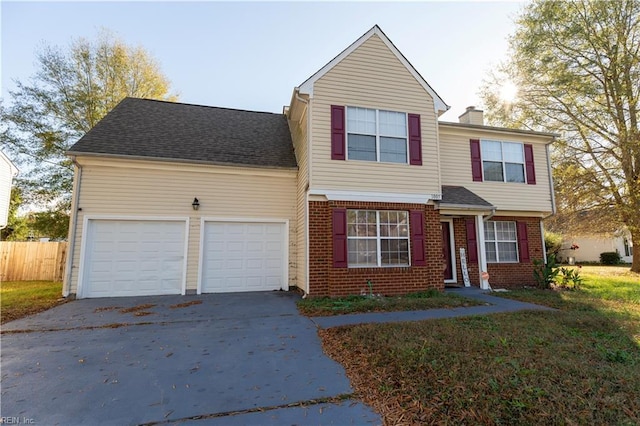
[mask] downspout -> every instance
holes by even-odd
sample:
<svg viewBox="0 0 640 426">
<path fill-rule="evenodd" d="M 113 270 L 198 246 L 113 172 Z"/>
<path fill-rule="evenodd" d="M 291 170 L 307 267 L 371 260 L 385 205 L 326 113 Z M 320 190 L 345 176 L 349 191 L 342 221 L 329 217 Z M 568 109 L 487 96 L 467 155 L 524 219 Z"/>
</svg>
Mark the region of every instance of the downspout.
<svg viewBox="0 0 640 426">
<path fill-rule="evenodd" d="M 77 221 L 79 198 L 82 174 L 82 166 L 76 161 L 76 157 L 74 155 L 71 159 L 76 169 L 73 190 L 73 195 L 71 209 L 69 231 L 68 235 L 69 245 L 65 268 L 65 275 L 62 294 L 65 298 L 69 296 L 71 283 L 73 259 L 75 251 L 75 245 Z"/>
</svg>

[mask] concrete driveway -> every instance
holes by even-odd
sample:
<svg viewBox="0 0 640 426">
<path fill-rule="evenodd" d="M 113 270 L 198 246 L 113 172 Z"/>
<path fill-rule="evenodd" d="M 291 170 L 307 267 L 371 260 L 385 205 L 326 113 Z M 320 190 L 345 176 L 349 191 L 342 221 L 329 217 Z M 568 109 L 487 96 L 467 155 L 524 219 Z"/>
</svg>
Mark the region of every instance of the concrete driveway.
<svg viewBox="0 0 640 426">
<path fill-rule="evenodd" d="M 87 299 L 70 302 L 38 315 L 6 324 L 2 327 L 1 414 L 4 422 L 71 425 L 184 423 L 198 425 L 262 425 L 381 424 L 380 417 L 368 407 L 348 397 L 352 390 L 342 367 L 323 354 L 314 322 L 298 314 L 295 306 L 296 294 L 285 292 L 249 293 L 98 299 Z"/>
</svg>

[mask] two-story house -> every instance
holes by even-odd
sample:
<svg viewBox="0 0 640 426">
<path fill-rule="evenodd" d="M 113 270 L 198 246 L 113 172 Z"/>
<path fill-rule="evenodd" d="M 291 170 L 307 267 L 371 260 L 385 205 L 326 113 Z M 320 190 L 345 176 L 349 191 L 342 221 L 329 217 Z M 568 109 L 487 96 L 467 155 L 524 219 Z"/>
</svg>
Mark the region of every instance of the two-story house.
<svg viewBox="0 0 640 426">
<path fill-rule="evenodd" d="M 70 249 L 63 293 L 86 297 L 277 290 L 297 287 L 310 296 L 357 294 L 372 289 L 375 293 L 397 294 L 463 284 L 467 276 L 472 285 L 516 286 L 533 283 L 531 260 L 544 257 L 541 219 L 553 212 L 554 204 L 547 149 L 554 135 L 483 126 L 482 112 L 470 107 L 457 124 L 441 122 L 437 118 L 449 108 L 376 25 L 294 90 L 289 104 L 281 114 L 248 111 L 126 98 L 68 151 L 76 166 L 70 236 Z"/>
</svg>

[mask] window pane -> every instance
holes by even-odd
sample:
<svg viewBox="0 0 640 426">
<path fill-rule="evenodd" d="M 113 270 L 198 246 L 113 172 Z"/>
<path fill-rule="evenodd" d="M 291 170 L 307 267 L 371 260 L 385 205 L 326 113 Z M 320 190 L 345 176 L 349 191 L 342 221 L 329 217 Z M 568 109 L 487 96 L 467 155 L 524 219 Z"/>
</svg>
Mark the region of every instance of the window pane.
<svg viewBox="0 0 640 426">
<path fill-rule="evenodd" d="M 506 175 L 506 182 L 518 182 L 523 183 L 525 182 L 524 171 L 524 164 L 505 163 Z"/>
<path fill-rule="evenodd" d="M 408 261 L 409 257 L 408 252 L 408 240 L 403 239 L 389 240 L 381 239 L 381 259 L 382 265 L 409 265 Z"/>
<path fill-rule="evenodd" d="M 377 266 L 377 248 L 376 239 L 348 239 L 348 260 L 349 266 Z"/>
<path fill-rule="evenodd" d="M 516 241 L 516 227 L 514 222 L 499 221 L 495 223 L 497 231 L 497 240 L 502 241 Z"/>
<path fill-rule="evenodd" d="M 376 161 L 376 140 L 375 136 L 371 136 L 348 134 L 348 159 L 371 161 Z"/>
<path fill-rule="evenodd" d="M 403 113 L 380 110 L 379 113 L 379 129 L 380 135 L 405 138 L 407 136 L 406 123 L 406 115 Z"/>
<path fill-rule="evenodd" d="M 502 162 L 495 162 L 483 161 L 484 177 L 484 181 L 497 181 L 502 182 L 504 181 L 503 176 Z"/>
<path fill-rule="evenodd" d="M 486 240 L 495 240 L 495 235 L 494 224 L 495 222 L 490 221 L 488 222 L 484 222 L 485 241 Z"/>
<path fill-rule="evenodd" d="M 493 242 L 485 242 L 485 248 L 487 260 L 489 262 L 497 262 L 497 256 L 496 252 L 495 243 Z"/>
<path fill-rule="evenodd" d="M 500 262 L 513 262 L 517 261 L 517 246 L 515 242 L 499 242 L 498 245 L 499 254 L 499 258 Z"/>
<path fill-rule="evenodd" d="M 347 215 L 347 235 L 350 237 L 374 237 L 377 235 L 376 226 L 375 211 L 357 210 L 348 210 Z"/>
<path fill-rule="evenodd" d="M 500 142 L 494 141 L 482 140 L 481 144 L 482 158 L 484 160 L 491 161 L 495 161 L 502 162 L 502 150 Z"/>
<path fill-rule="evenodd" d="M 380 161 L 384 162 L 407 163 L 407 143 L 406 139 L 393 138 L 387 137 L 380 137 Z"/>
<path fill-rule="evenodd" d="M 507 162 L 520 163 L 524 163 L 523 145 L 519 143 L 502 142 L 502 147 L 503 145 L 504 161 Z"/>
<path fill-rule="evenodd" d="M 362 134 L 375 135 L 376 131 L 376 123 L 375 110 L 371 109 L 352 107 L 347 107 L 347 129 L 349 133 L 357 133 Z"/>
</svg>

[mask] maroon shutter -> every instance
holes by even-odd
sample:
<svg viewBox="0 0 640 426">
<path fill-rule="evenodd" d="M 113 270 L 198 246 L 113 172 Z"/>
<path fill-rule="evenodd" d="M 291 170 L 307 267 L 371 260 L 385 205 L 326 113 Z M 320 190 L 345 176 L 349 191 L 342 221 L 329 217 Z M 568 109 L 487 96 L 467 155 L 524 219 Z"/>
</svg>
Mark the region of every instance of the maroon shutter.
<svg viewBox="0 0 640 426">
<path fill-rule="evenodd" d="M 413 266 L 426 266 L 425 240 L 424 223 L 424 212 L 419 210 L 410 211 L 411 245 L 412 263 Z"/>
<path fill-rule="evenodd" d="M 408 114 L 409 140 L 409 161 L 410 165 L 422 165 L 422 148 L 421 133 L 420 114 Z"/>
<path fill-rule="evenodd" d="M 334 209 L 332 213 L 333 252 L 333 268 L 345 268 L 348 266 L 347 259 L 347 234 L 346 213 L 346 209 Z"/>
<path fill-rule="evenodd" d="M 518 246 L 519 253 L 520 263 L 526 263 L 530 262 L 529 249 L 527 228 L 527 224 L 524 222 L 517 222 Z"/>
<path fill-rule="evenodd" d="M 472 177 L 474 182 L 483 182 L 482 167 L 481 151 L 480 144 L 480 140 L 476 139 L 470 139 L 471 160 L 472 172 Z"/>
<path fill-rule="evenodd" d="M 346 160 L 345 151 L 345 111 L 344 106 L 331 105 L 331 160 Z"/>
<path fill-rule="evenodd" d="M 478 249 L 476 232 L 475 219 L 467 219 L 466 222 L 467 251 L 467 259 L 468 263 L 478 263 Z"/>
<path fill-rule="evenodd" d="M 536 185 L 535 169 L 533 151 L 533 146 L 530 144 L 524 144 L 525 163 L 526 175 L 526 179 L 528 184 Z"/>
</svg>

